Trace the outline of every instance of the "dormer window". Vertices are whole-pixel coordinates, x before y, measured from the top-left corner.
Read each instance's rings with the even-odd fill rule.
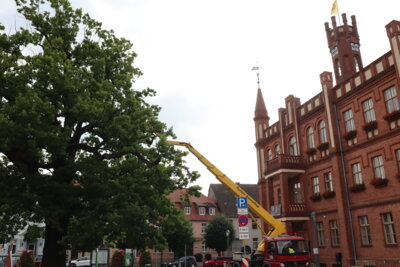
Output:
[[[190,206],[186,206],[185,205],[184,210],[185,215],[191,215],[191,207]]]
[[[199,215],[204,216],[205,215],[206,211],[205,207],[199,207]]]
[[[211,216],[215,215],[215,208],[214,207],[210,207],[209,210],[209,215],[213,215]]]

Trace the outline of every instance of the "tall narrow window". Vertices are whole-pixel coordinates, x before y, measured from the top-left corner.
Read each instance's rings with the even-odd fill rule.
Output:
[[[375,178],[384,179],[386,178],[383,162],[383,157],[381,156],[377,156],[372,159],[372,160],[374,172]]]
[[[295,204],[299,204],[303,203],[303,201],[301,191],[301,186],[300,182],[298,182],[293,184],[293,192],[294,202]]]
[[[202,223],[201,226],[201,233],[203,234],[207,233],[206,232],[207,223]]]
[[[330,220],[329,223],[331,235],[331,242],[332,246],[339,246],[339,234],[337,222],[336,220]]]
[[[321,120],[318,124],[319,137],[320,143],[326,143],[327,141],[326,126],[324,120]]]
[[[394,86],[384,91],[384,95],[386,107],[388,113],[399,110],[400,108],[397,96],[396,88]]]
[[[321,247],[325,246],[325,242],[324,231],[323,222],[317,222],[317,238],[318,246]]]
[[[380,216],[382,216],[382,220],[385,238],[385,242],[388,246],[389,245],[397,244],[396,235],[394,226],[394,222],[392,217],[392,213],[385,213]]]
[[[202,241],[202,251],[205,252],[207,251],[207,249],[205,241]]]
[[[324,174],[325,188],[326,191],[333,191],[333,185],[332,176],[331,172],[329,172]]]
[[[362,184],[363,182],[361,170],[360,163],[356,163],[351,165],[352,167],[353,180],[354,184]]]
[[[376,121],[376,118],[374,110],[373,103],[372,99],[370,98],[362,103],[364,113],[364,117],[366,122]]]
[[[345,128],[347,132],[349,132],[355,130],[355,125],[353,116],[353,112],[352,109],[350,109],[344,112],[344,114]]]
[[[318,177],[313,177],[312,179],[313,189],[313,193],[316,194],[320,192],[319,183],[319,181]]]
[[[338,76],[342,76],[342,72],[339,60],[336,60],[336,67]]]
[[[280,149],[279,144],[276,144],[274,148],[275,153],[275,157],[277,157],[280,153]]]
[[[307,136],[307,140],[308,146],[309,148],[313,148],[315,147],[314,138],[314,132],[312,127],[308,127],[306,132]]]
[[[297,144],[296,138],[293,135],[289,140],[289,154],[292,155],[298,155]]]
[[[359,72],[360,70],[360,66],[359,61],[356,55],[354,58],[354,60],[356,72]]]
[[[370,227],[368,219],[368,216],[360,216],[359,219],[360,232],[361,236],[362,245],[371,245],[372,243],[371,235],[370,231]]]
[[[268,148],[267,155],[267,160],[272,160],[273,156],[272,155],[272,151],[269,149]]]

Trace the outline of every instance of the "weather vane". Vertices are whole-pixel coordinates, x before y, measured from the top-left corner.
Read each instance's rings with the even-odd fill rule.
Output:
[[[260,67],[258,66],[258,62],[256,62],[256,67],[255,65],[252,69],[252,71],[257,71],[257,79],[258,89],[260,89],[260,85],[259,72]]]

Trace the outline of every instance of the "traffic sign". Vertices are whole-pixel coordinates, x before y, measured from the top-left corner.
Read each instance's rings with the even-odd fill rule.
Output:
[[[248,207],[248,201],[247,197],[237,197],[237,208],[240,209],[247,209]]]
[[[247,208],[239,209],[238,207],[237,211],[238,215],[248,215],[248,209]]]
[[[239,233],[248,233],[249,231],[249,227],[238,227],[239,231]]]
[[[245,215],[240,215],[238,218],[238,222],[240,226],[247,226],[248,222],[248,217]]]
[[[249,238],[249,234],[248,233],[242,234],[244,233],[239,233],[239,240],[248,240]]]

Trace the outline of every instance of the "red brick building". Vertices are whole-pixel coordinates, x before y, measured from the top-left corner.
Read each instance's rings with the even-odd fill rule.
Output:
[[[195,240],[192,246],[187,248],[187,255],[194,255],[198,253],[202,254],[204,259],[205,254],[210,254],[214,259],[218,254],[213,250],[206,247],[204,239],[205,229],[209,221],[217,214],[220,214],[217,205],[216,200],[209,198],[202,194],[198,197],[190,196],[190,205],[185,201],[185,197],[187,193],[186,189],[181,190],[177,190],[170,194],[168,197],[174,204],[177,208],[182,209],[185,215],[192,225],[193,231],[193,236]]]
[[[341,255],[343,266],[400,266],[400,107],[399,103],[400,87],[400,21],[393,21],[386,25],[387,36],[392,49],[367,66],[363,65],[360,43],[355,16],[348,22],[345,13],[342,17],[343,25],[338,25],[332,16],[332,26],[325,22],[328,45],[331,54],[334,72],[323,72],[320,77],[322,91],[304,103],[292,95],[285,98],[285,108],[279,109],[279,120],[271,125],[261,90],[258,89],[254,121],[255,123],[259,194],[262,205],[276,217],[286,222],[288,233],[305,236],[316,253],[313,258],[324,266],[336,266]],[[336,81],[334,85],[333,75]]]

